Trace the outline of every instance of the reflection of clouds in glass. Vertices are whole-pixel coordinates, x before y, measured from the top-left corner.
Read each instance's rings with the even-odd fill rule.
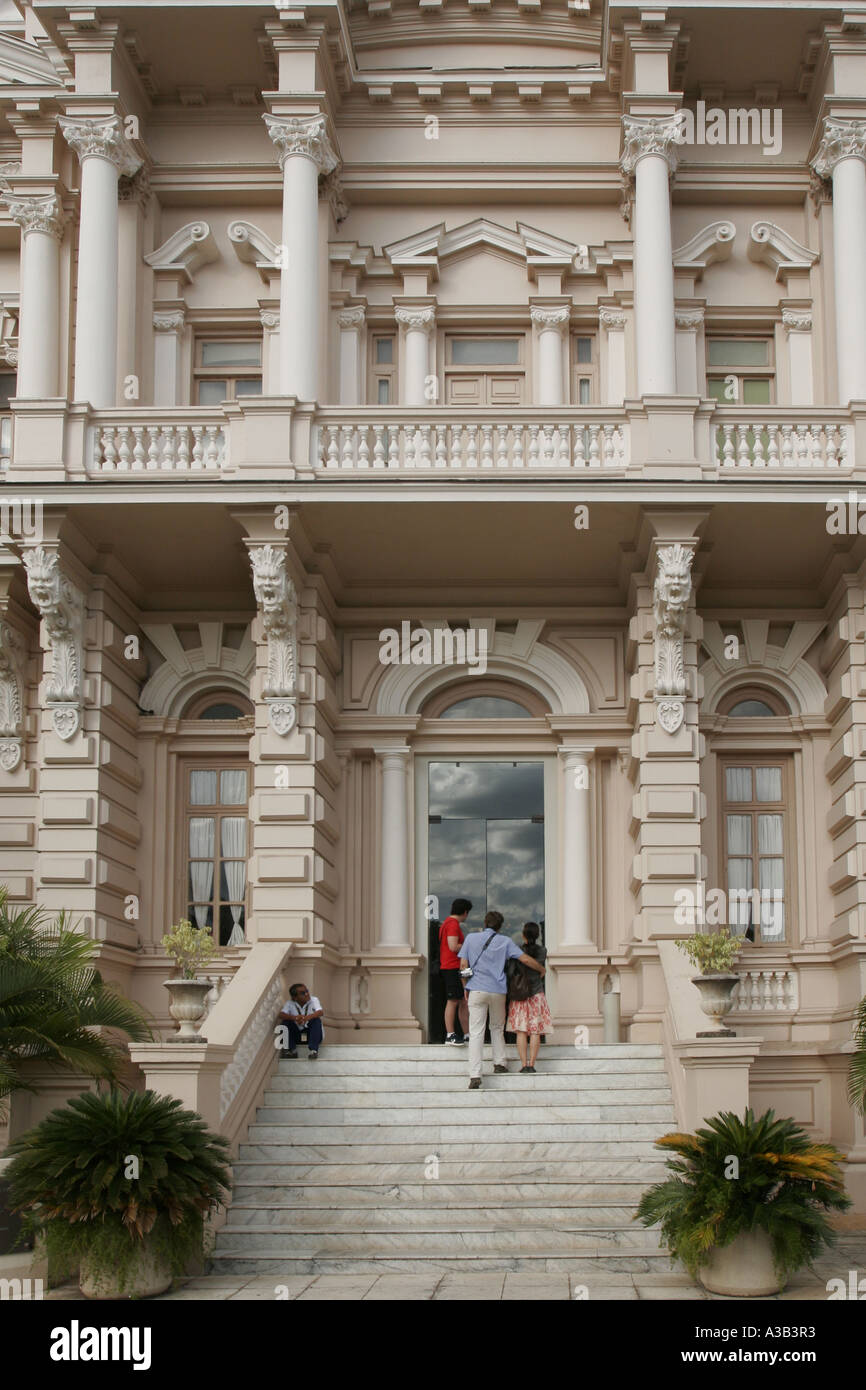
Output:
[[[488,850],[487,883],[490,902],[505,916],[507,927],[512,934],[517,934],[526,920],[540,920],[544,913],[544,862],[543,825],[524,822],[488,822]]]
[[[526,818],[544,813],[543,781],[543,763],[518,763],[462,762],[436,763],[429,764],[429,814],[439,814],[452,818],[479,817],[500,819],[513,818]]]
[[[454,897],[468,897],[473,902],[473,911],[469,920],[473,922],[486,911],[486,837],[484,820],[445,821],[429,826],[429,891],[440,899],[440,917],[444,918]]]
[[[499,697],[478,697],[463,699],[442,712],[439,718],[448,719],[477,718],[530,718],[531,716],[527,709],[515,701]]]

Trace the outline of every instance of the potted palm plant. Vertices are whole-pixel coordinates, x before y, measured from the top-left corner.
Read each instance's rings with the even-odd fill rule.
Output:
[[[699,933],[676,941],[677,946],[701,972],[691,980],[700,991],[702,1011],[717,1024],[716,1029],[698,1033],[698,1037],[735,1036],[733,1031],[722,1026],[725,1018],[733,1006],[733,991],[740,977],[731,969],[743,944],[743,938],[731,935],[727,926],[713,932]]]
[[[177,1043],[204,1042],[198,1031],[206,1009],[207,996],[212,987],[211,982],[197,977],[197,969],[211,959],[217,949],[211,933],[203,928],[195,928],[188,919],[182,919],[162,937],[162,947],[174,961],[179,974],[163,983],[169,994],[169,1013],[178,1022],[178,1032],[168,1040]]]
[[[81,1291],[90,1298],[146,1297],[160,1293],[196,1259],[204,1259],[205,1218],[226,1200],[230,1180],[227,1139],[209,1132],[200,1115],[182,1108],[179,1100],[149,1091],[122,1094],[114,1089],[104,1094],[85,1093],[53,1112],[9,1147],[12,1160],[7,1170],[13,1209],[22,1212],[30,1232],[42,1236],[53,1278],[63,1278],[77,1266]]]
[[[844,1191],[840,1166],[843,1155],[831,1145],[816,1143],[791,1119],[777,1119],[771,1109],[758,1118],[747,1108],[743,1120],[731,1112],[720,1113],[694,1134],[669,1133],[656,1142],[656,1147],[679,1155],[667,1163],[671,1176],[644,1192],[635,1217],[646,1226],[660,1225],[662,1239],[673,1256],[712,1293],[758,1298],[778,1292],[797,1269],[812,1262],[824,1246],[830,1246],[836,1238],[827,1213],[845,1211],[852,1203]]]

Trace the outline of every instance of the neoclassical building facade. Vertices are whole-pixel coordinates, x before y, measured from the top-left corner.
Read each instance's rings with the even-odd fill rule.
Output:
[[[331,1041],[424,1042],[441,1036],[431,939],[455,895],[505,911],[509,929],[539,920],[550,954],[549,992],[558,1041],[602,1037],[603,993],[619,993],[623,1041],[662,1041],[681,1123],[742,1100],[774,1106],[845,1148],[854,1190],[866,1204],[866,1134],[844,1097],[854,1011],[866,988],[866,550],[858,489],[866,468],[866,11],[836,3],[636,4],[596,0],[331,0],[309,5],[126,0],[94,7],[8,0],[0,9],[0,303],[2,518],[0,561],[0,868],[13,902],[68,910],[100,944],[101,966],[169,1032],[162,933],[183,916],[220,941],[206,1042],[178,1053],[160,1042],[131,1051],[139,1077],[187,1096],[238,1136],[274,1056],[270,1031],[287,975],[303,977],[324,1002]],[[731,1036],[713,1037],[674,939],[723,919],[746,931]]]

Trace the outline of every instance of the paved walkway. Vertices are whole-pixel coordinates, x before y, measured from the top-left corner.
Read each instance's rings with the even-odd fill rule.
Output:
[[[287,1274],[285,1278],[212,1275],[181,1281],[175,1291],[162,1295],[162,1300],[207,1301],[297,1300],[302,1301],[528,1301],[556,1301],[576,1299],[650,1301],[754,1301],[722,1299],[699,1288],[681,1271],[636,1275],[600,1270],[597,1284],[567,1274],[497,1273],[445,1273],[434,1270],[420,1274],[381,1273],[310,1275]],[[841,1235],[836,1249],[821,1256],[812,1270],[799,1271],[782,1294],[769,1301],[825,1301],[828,1297],[827,1280],[841,1278],[848,1289],[850,1271],[856,1271],[858,1279],[866,1279],[866,1231]],[[83,1299],[76,1286],[68,1285],[48,1293],[48,1299],[74,1300]]]

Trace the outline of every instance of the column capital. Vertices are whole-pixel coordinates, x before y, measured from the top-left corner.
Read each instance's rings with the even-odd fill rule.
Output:
[[[704,323],[704,312],[702,309],[675,310],[675,325],[678,329],[691,331],[696,333]]]
[[[340,310],[337,316],[340,330],[358,330],[365,324],[366,312],[364,305],[355,306],[348,306]]]
[[[556,750],[558,755],[568,767],[570,762],[585,764],[589,763],[595,756],[597,750],[593,747],[572,747],[561,745]]]
[[[185,326],[185,312],[181,309],[165,312],[153,312],[153,327],[156,333],[174,333],[179,331]]]
[[[89,157],[97,157],[112,163],[119,175],[133,175],[141,166],[143,161],[135,152],[130,142],[125,136],[122,122],[115,116],[103,118],[60,117],[59,124],[64,138],[82,161]]]
[[[676,115],[660,117],[636,117],[623,115],[624,146],[621,161],[622,172],[628,176],[633,174],[640,159],[649,155],[662,156],[667,162],[671,173],[675,172],[677,161],[676,146],[683,144],[682,123]]]
[[[785,308],[782,312],[782,321],[787,336],[793,332],[800,333],[808,333],[812,331],[813,322],[811,311],[801,311]]]
[[[545,306],[533,303],[530,307],[530,315],[532,323],[540,331],[555,331],[561,335],[567,330],[570,318],[570,308],[566,305]]]
[[[10,192],[2,194],[11,218],[21,227],[23,237],[32,232],[37,232],[53,236],[58,242],[62,240],[66,219],[59,197],[55,194],[26,196],[16,195]]]
[[[858,158],[866,162],[866,119],[842,119],[834,117],[826,117],[824,121],[823,136],[817,153],[810,165],[820,179],[829,178],[840,161],[850,157]]]
[[[309,117],[277,116],[266,114],[264,118],[271,139],[277,147],[280,165],[284,167],[288,158],[298,156],[308,158],[315,164],[319,174],[327,175],[337,168],[339,162],[327,132],[326,118],[322,115]]]
[[[392,766],[404,767],[413,750],[407,745],[393,745],[384,747],[374,747],[373,751],[375,756],[385,765],[388,760],[392,760]]]
[[[625,330],[627,319],[627,315],[622,310],[605,307],[599,307],[599,324],[609,332],[619,332]]]
[[[264,329],[275,330],[279,329],[280,321],[280,315],[278,310],[268,309],[260,309],[260,320]]]
[[[398,306],[395,309],[395,320],[403,330],[422,331],[428,335],[435,329],[435,306],[419,307]]]

